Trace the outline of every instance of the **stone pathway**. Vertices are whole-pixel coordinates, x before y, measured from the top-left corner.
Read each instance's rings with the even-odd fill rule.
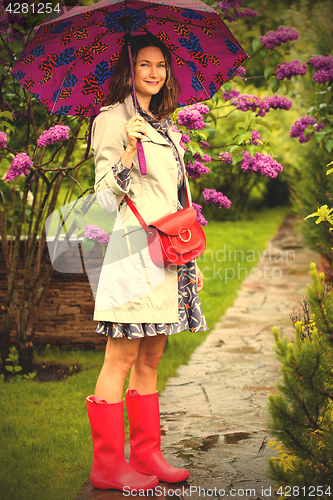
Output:
[[[276,325],[284,336],[293,338],[293,330],[290,313],[298,310],[306,285],[310,282],[309,271],[310,262],[318,262],[318,255],[303,247],[303,241],[293,228],[293,218],[287,217],[261,257],[260,262],[244,282],[233,307],[229,308],[214,329],[192,355],[189,364],[178,367],[178,377],[170,378],[160,398],[163,452],[169,463],[190,469],[190,477],[187,482],[176,485],[160,483],[155,495],[149,495],[150,498],[168,498],[172,497],[197,499],[201,498],[230,499],[275,499],[274,484],[266,475],[268,458],[275,453],[267,447],[269,438],[267,421],[268,415],[266,408],[269,394],[276,392],[275,383],[280,375],[280,366],[272,349],[274,342],[271,328]],[[125,498],[122,492],[96,490],[87,482],[75,500],[108,499]]]

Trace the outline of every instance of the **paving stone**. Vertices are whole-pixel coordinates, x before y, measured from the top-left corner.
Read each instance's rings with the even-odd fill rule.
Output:
[[[229,308],[213,330],[191,356],[188,365],[178,367],[178,376],[169,378],[166,388],[160,396],[160,403],[162,434],[162,450],[167,460],[176,466],[189,468],[190,476],[187,482],[176,485],[162,483],[149,498],[169,499],[173,497],[196,500],[212,498],[221,500],[226,499],[269,500],[277,498],[273,483],[267,476],[267,460],[275,453],[268,447],[269,437],[267,406],[269,394],[278,393],[275,385],[280,376],[280,365],[273,350],[274,340],[272,333],[273,326],[277,326],[286,337],[293,339],[293,329],[290,314],[300,309],[300,303],[310,281],[309,272],[310,261],[318,263],[318,255],[304,247],[302,239],[292,227],[292,221],[289,217],[283,223],[256,265],[258,278],[254,272],[245,279],[233,306]],[[75,500],[117,500],[125,498],[121,492],[96,490],[87,482]],[[276,279],[268,278],[274,268],[280,269],[282,273],[275,271]],[[125,452],[127,457],[130,446],[126,443]]]

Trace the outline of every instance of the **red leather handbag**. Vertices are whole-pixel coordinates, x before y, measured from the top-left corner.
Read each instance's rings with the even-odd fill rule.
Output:
[[[204,252],[206,245],[206,238],[203,230],[197,219],[197,212],[189,203],[188,195],[186,191],[187,201],[187,208],[178,211],[163,217],[148,226],[136,208],[126,194],[124,197],[130,208],[146,232],[147,234],[148,246],[151,259],[156,266],[162,268],[173,264],[178,265],[187,263],[197,258]]]

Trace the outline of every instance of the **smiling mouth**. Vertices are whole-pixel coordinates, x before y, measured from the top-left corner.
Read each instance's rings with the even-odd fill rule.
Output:
[[[156,85],[160,82],[154,81],[146,81],[145,83],[152,85]]]

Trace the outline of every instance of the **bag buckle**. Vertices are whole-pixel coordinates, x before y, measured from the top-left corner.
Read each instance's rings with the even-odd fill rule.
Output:
[[[180,239],[184,242],[188,242],[191,238],[191,231],[188,229],[184,227],[182,227],[181,229],[180,227],[179,235],[178,235]],[[189,233],[189,235],[188,239],[183,238],[181,234],[181,230],[183,229]]]

